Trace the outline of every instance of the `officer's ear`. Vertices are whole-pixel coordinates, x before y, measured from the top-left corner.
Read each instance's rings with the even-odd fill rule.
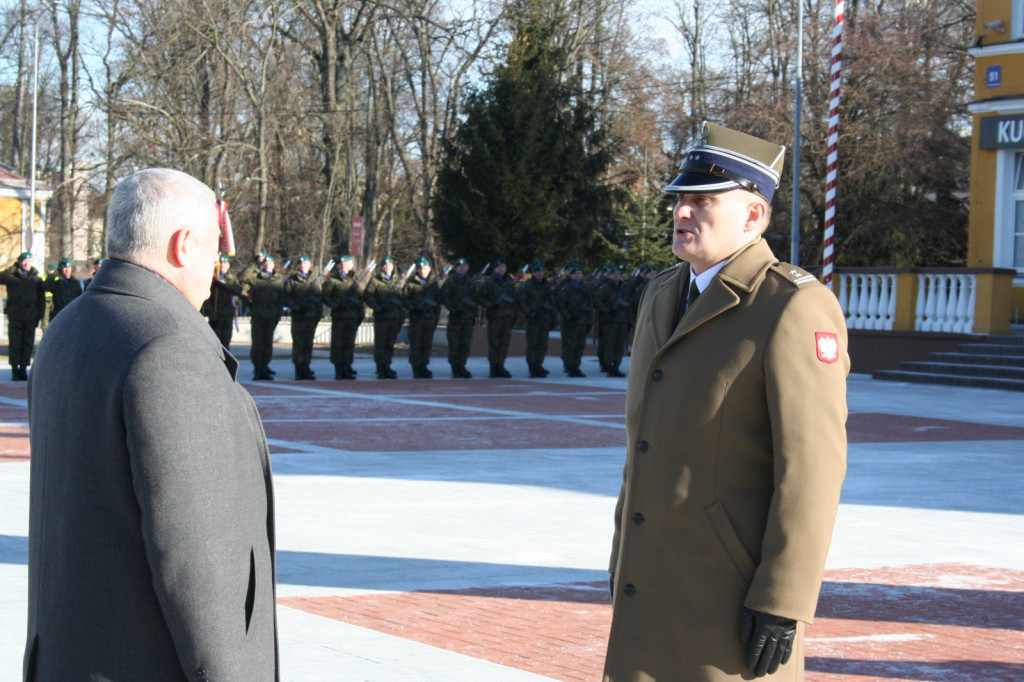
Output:
[[[752,198],[748,203],[746,207],[747,216],[744,226],[744,231],[760,233],[766,229],[769,215],[768,210],[768,206],[765,200],[751,194]]]

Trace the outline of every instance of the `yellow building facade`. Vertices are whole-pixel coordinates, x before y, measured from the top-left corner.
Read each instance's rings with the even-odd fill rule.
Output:
[[[984,303],[996,311],[1007,310],[1012,322],[1024,322],[1024,0],[976,0],[975,41],[969,52],[975,61],[975,97],[968,107],[973,119],[968,256],[967,268],[1003,268],[1017,271],[1010,286],[998,286]]]
[[[41,263],[45,256],[45,246],[46,204],[53,194],[51,186],[37,182],[35,190],[35,214],[29,210],[32,194],[29,179],[19,176],[6,166],[0,166],[0,267],[13,263],[19,254],[26,250],[33,251]]]

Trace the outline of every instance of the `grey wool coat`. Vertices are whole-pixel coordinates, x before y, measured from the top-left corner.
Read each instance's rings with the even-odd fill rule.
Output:
[[[616,515],[610,570],[614,572],[613,616],[604,677],[606,682],[704,682],[754,678],[744,665],[745,646],[738,636],[742,607],[800,620],[793,658],[768,679],[794,682],[803,678],[802,632],[814,614],[845,471],[846,447],[846,377],[849,367],[845,321],[835,296],[807,273],[777,261],[764,241],[758,240],[729,260],[677,325],[677,310],[689,287],[690,269],[683,263],[664,272],[646,287],[637,320],[626,399],[627,457]]]
[[[235,380],[237,361],[222,347],[205,320],[176,288],[151,270],[112,259],[101,268],[89,288],[54,320],[40,345],[28,386],[31,445],[28,636],[25,657],[25,680],[41,682],[145,680],[151,682],[198,680],[252,682],[278,679],[272,481],[266,440],[253,399]]]

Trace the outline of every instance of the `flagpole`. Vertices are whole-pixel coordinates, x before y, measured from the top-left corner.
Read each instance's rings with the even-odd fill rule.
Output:
[[[826,203],[823,259],[822,282],[827,285],[831,284],[833,272],[835,225],[835,213],[838,158],[839,93],[840,89],[842,53],[842,32],[844,16],[844,0],[836,0],[835,23],[833,39],[829,117],[826,190]]]
[[[795,265],[800,265],[800,243],[801,239],[800,220],[801,193],[800,180],[801,152],[802,71],[802,43],[803,9],[802,0],[797,0],[797,55],[795,80],[793,164],[793,172],[790,262]]]
[[[23,251],[31,251],[33,246],[33,240],[35,229],[35,205],[36,183],[37,147],[38,60],[39,44],[39,24],[37,20],[34,29],[33,56],[33,85],[31,143],[30,168],[30,198],[28,236],[23,231],[22,238]]]

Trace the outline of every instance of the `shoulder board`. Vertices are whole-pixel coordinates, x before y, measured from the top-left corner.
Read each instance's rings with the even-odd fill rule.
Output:
[[[679,269],[687,265],[685,261],[681,261],[659,272],[654,279],[659,279],[666,276],[670,275],[675,272]]]
[[[785,280],[794,286],[799,287],[806,286],[815,283],[819,283],[817,277],[794,265],[782,262],[776,262],[771,267],[771,271]]]

